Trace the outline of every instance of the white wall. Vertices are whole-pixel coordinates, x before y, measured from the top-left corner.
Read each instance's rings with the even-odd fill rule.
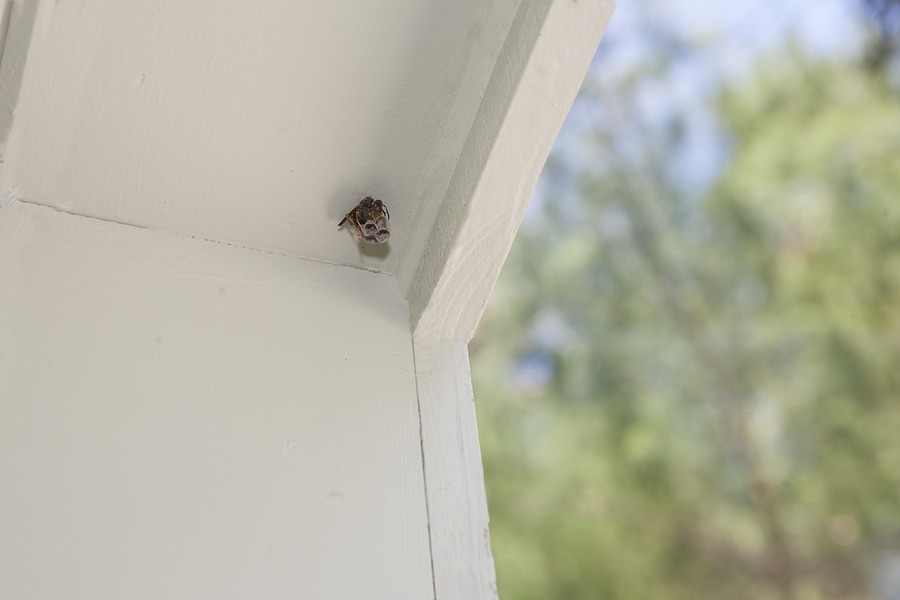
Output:
[[[325,264],[80,217],[21,202],[0,210],[0,598],[167,598],[341,598],[368,599],[429,598],[433,597],[413,356],[406,305],[392,276]]]

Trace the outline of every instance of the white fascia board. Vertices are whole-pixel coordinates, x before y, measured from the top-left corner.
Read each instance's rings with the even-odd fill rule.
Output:
[[[522,219],[538,177],[556,137],[572,105],[615,6],[615,0],[523,0],[491,78],[440,209],[428,243],[411,282],[400,273],[400,286],[407,285],[412,327],[416,338],[469,340],[483,312]]]

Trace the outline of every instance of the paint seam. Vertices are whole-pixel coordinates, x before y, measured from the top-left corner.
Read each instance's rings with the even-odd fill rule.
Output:
[[[423,427],[421,401],[421,392],[419,382],[420,379],[417,361],[417,356],[414,338],[411,333],[410,340],[412,348],[414,372],[416,381],[416,399],[419,424],[420,447],[422,459],[423,488],[424,494],[426,513],[426,524],[428,537],[429,551],[429,556],[432,576],[433,598],[437,600],[436,583],[436,575],[434,565],[434,556],[430,514],[430,507],[428,489],[428,481],[425,464],[426,460],[424,445]]]
[[[75,212],[19,198],[18,202],[72,216],[150,231],[168,234],[190,239],[223,245],[241,249],[279,257],[304,260],[337,267],[363,271],[386,276],[395,277],[394,273],[383,271],[373,268],[348,265],[320,259],[296,255],[223,241],[185,233],[153,228]]]

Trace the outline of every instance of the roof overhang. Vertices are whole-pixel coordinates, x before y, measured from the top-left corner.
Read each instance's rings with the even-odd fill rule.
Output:
[[[281,254],[394,274],[410,302],[413,326],[428,336],[469,339],[499,272],[547,154],[576,95],[613,8],[614,0],[567,0],[323,2],[209,0],[138,3],[38,0],[15,0],[11,5],[9,34],[0,69],[0,153],[0,209],[16,199],[98,219],[178,233]],[[390,210],[391,241],[360,248],[350,228],[338,230],[337,223],[364,195],[382,199]]]

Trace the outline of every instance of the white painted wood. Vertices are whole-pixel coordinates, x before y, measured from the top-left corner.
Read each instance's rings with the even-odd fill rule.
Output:
[[[0,91],[0,117],[15,108],[15,118],[0,182],[0,192],[69,212],[395,274],[400,262],[421,253],[520,0],[410,0],[321,2],[220,0],[129,2],[40,0],[20,94],[7,100]],[[390,209],[392,235],[387,245],[359,248],[351,229],[337,230],[340,219],[366,194],[383,199]]]
[[[414,0],[323,2],[213,0],[134,2],[14,0],[0,75],[0,429],[0,597],[92,598],[495,598],[496,594],[466,346],[496,280],[544,160],[575,95],[615,3],[611,0]],[[390,206],[392,235],[389,244],[360,250],[351,231],[335,231],[342,214],[369,193]]]
[[[614,7],[614,0],[522,0],[441,205],[422,259],[404,261],[398,274],[401,289],[408,291],[414,342],[435,592],[437,600],[490,600],[498,598],[490,545],[487,508],[466,342],[471,338],[512,242],[546,157],[572,104]]]
[[[0,598],[166,599],[424,599],[433,598],[413,355],[406,304],[392,277],[79,217],[20,202],[0,211]]]
[[[525,0],[521,5],[487,89],[437,217],[429,243],[409,285],[410,313],[417,337],[469,340],[480,318],[507,255],[547,155],[572,104],[615,5],[614,0]],[[407,288],[406,274],[400,271],[401,288]]]
[[[441,600],[488,600],[498,598],[488,526],[488,514],[467,348],[464,342],[456,340],[439,340],[416,338],[414,342],[423,449],[436,599]]]

